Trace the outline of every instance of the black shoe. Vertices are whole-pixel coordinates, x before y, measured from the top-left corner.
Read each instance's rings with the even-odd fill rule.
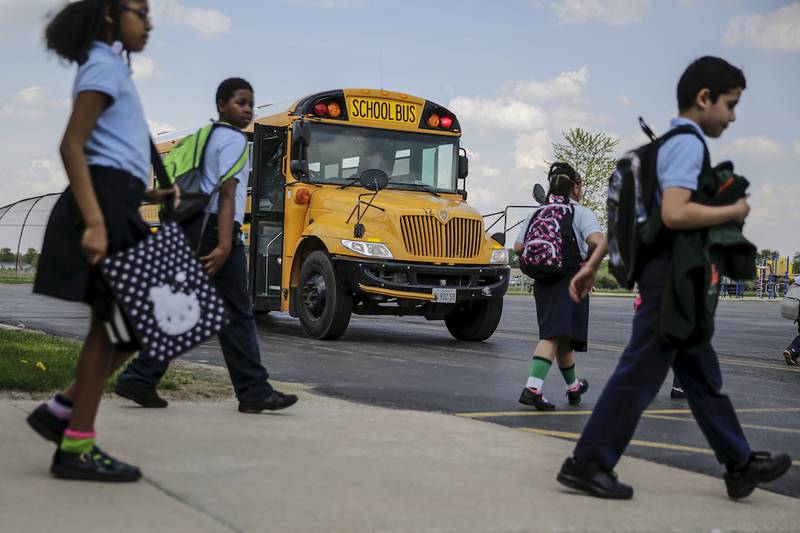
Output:
[[[536,409],[544,411],[554,411],[557,407],[546,399],[545,399],[541,393],[534,392],[534,390],[527,387],[525,387],[520,396],[518,401],[524,404],[534,406]]]
[[[673,386],[670,393],[670,397],[673,399],[685,399],[686,397],[684,390],[680,387]]]
[[[558,482],[572,489],[583,492],[595,497],[611,499],[631,499],[633,495],[633,487],[619,482],[615,472],[601,468],[597,463],[590,461],[579,462],[570,456],[565,461],[557,477]]]
[[[145,408],[165,408],[168,404],[167,400],[159,396],[155,388],[144,386],[138,386],[132,385],[126,381],[118,381],[114,392],[121,397],[128,399]]]
[[[800,355],[794,350],[788,347],[783,353],[787,365],[794,366],[798,366],[800,363],[797,359],[800,359]]]
[[[131,482],[139,480],[142,474],[138,467],[121,462],[107,454],[95,446],[90,452],[82,453],[67,452],[60,449],[56,450],[51,467],[51,472],[55,477],[65,479],[110,482]]]
[[[752,452],[746,466],[730,469],[724,476],[728,496],[732,499],[739,499],[749,496],[759,484],[776,480],[788,471],[792,464],[790,457],[786,454],[780,454],[773,457],[769,452]]]
[[[585,379],[579,379],[579,389],[572,391],[567,391],[566,395],[568,399],[569,405],[576,406],[581,403],[581,398],[582,394],[586,392],[589,387],[589,382]]]
[[[244,402],[240,401],[238,411],[244,413],[259,413],[265,410],[275,411],[287,408],[293,405],[298,401],[298,397],[293,394],[284,394],[274,389],[271,395],[261,400]]]
[[[55,416],[45,402],[36,408],[27,418],[28,425],[45,439],[60,445],[64,432],[68,426],[70,420],[63,420]]]

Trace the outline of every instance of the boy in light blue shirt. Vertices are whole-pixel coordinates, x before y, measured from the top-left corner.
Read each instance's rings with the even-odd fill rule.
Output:
[[[221,124],[213,129],[206,146],[202,189],[209,194],[222,182],[207,209],[211,213],[204,228],[204,213],[199,213],[184,223],[183,228],[193,246],[200,244],[200,260],[213,281],[225,303],[229,321],[219,333],[219,340],[239,404],[239,412],[249,413],[283,409],[297,402],[297,396],[284,394],[272,388],[266,368],[262,364],[254,317],[247,288],[247,267],[241,234],[250,166],[247,136],[241,131],[251,123],[253,116],[253,89],[248,82],[240,78],[231,78],[222,82],[217,90],[216,101]],[[167,363],[136,358],[119,377],[115,392],[145,407],[166,407],[167,402],[156,394],[155,387],[167,369]]]
[[[719,462],[726,466],[725,482],[729,498],[736,499],[747,497],[760,484],[777,479],[788,471],[792,463],[789,455],[752,452],[728,397],[721,392],[722,378],[716,353],[709,343],[705,349],[689,353],[662,340],[659,331],[666,280],[672,259],[669,246],[664,246],[660,253],[647,261],[638,280],[643,301],[634,318],[631,339],[616,368],[601,394],[571,457],[564,462],[556,480],[571,488],[600,498],[631,499],[634,488],[619,481],[613,470],[633,435],[641,415],[656,395],[671,365],[684,389],[691,411]],[[657,160],[660,212],[665,228],[673,232],[698,230],[733,221],[742,225],[750,209],[744,197],[732,205],[710,206],[691,201],[701,172],[710,166],[703,136],[718,138],[735,118],[734,110],[746,85],[743,72],[720,58],[706,56],[693,62],[682,75],[677,88],[679,115],[672,125],[689,124],[699,135],[686,133],[675,135],[660,147]],[[607,252],[607,245],[597,249],[571,282],[570,293],[575,300],[587,294],[593,284],[600,262]]]

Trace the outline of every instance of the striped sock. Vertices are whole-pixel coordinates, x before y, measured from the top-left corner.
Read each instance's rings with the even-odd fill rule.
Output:
[[[91,451],[95,444],[96,432],[93,430],[89,432],[81,432],[70,429],[67,429],[64,434],[60,447],[61,450],[71,453],[87,453]]]
[[[72,413],[72,402],[61,394],[56,394],[46,402],[48,409],[53,415],[62,420],[70,420]]]
[[[544,357],[534,356],[533,358],[530,375],[527,381],[526,387],[537,391],[541,391],[544,381],[551,366],[552,362]]]
[[[570,366],[565,368],[559,368],[560,371],[564,379],[566,384],[567,390],[571,390],[576,389],[579,385],[577,381],[575,363]]]

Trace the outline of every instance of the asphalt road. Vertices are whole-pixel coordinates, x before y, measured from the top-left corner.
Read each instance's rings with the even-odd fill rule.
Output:
[[[551,371],[543,391],[559,408],[553,413],[540,413],[516,402],[527,376],[536,333],[535,306],[531,296],[507,296],[500,326],[494,336],[482,344],[453,341],[442,322],[431,322],[415,317],[353,317],[347,333],[337,341],[314,341],[305,337],[297,320],[281,313],[258,317],[262,356],[274,379],[311,384],[321,394],[389,407],[446,412],[567,439],[577,438],[630,333],[633,300],[626,298],[593,298],[591,305],[589,352],[578,356],[578,374],[588,379],[591,385],[581,406],[569,408],[563,395],[563,381],[557,370]],[[764,488],[800,498],[800,368],[786,366],[780,353],[798,331],[790,322],[780,319],[778,306],[773,303],[753,301],[721,301],[718,311],[715,345],[718,350],[727,394],[731,397],[753,449],[789,453],[796,460],[788,476]],[[628,455],[717,476],[722,473],[683,401],[669,399],[669,378],[638,427]],[[0,321],[71,336],[81,336],[85,331],[89,308],[30,295],[30,285],[0,285]],[[209,342],[184,357],[190,360],[223,365],[216,342]]]

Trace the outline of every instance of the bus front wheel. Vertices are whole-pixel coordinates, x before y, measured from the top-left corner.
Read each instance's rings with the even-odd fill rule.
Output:
[[[501,317],[503,306],[503,298],[491,298],[493,299],[465,301],[460,304],[450,313],[444,319],[448,330],[455,339],[466,341],[482,341],[487,339],[495,332]]]
[[[323,251],[314,251],[303,261],[298,282],[299,304],[299,317],[301,325],[306,334],[311,338],[332,340],[340,337],[348,327],[352,310],[352,296],[345,291],[337,277],[332,263],[328,255]]]

